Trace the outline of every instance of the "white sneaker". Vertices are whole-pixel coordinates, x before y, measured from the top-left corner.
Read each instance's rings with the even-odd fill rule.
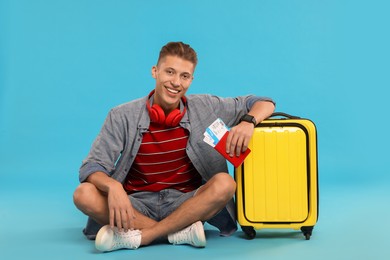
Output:
[[[141,242],[141,230],[130,230],[126,232],[122,231],[119,231],[117,227],[112,228],[108,225],[104,225],[99,231],[96,237],[95,244],[96,248],[100,251],[106,252],[107,251],[111,251],[119,249],[136,249],[140,246]]]
[[[168,241],[173,244],[189,244],[196,247],[205,247],[206,245],[206,240],[203,225],[201,221],[198,221],[184,229],[175,233],[168,235]]]

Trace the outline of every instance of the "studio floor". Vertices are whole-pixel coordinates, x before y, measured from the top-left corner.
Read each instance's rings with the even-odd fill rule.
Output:
[[[210,226],[206,225],[207,246],[203,250],[184,245],[176,246],[168,244],[156,244],[136,250],[123,250],[107,253],[101,253],[96,250],[93,242],[86,239],[81,232],[86,219],[73,205],[72,200],[73,186],[78,184],[69,181],[57,182],[57,186],[49,186],[47,182],[29,181],[29,185],[24,184],[18,185],[11,179],[6,179],[3,175],[0,193],[0,259],[168,259],[313,259],[390,259],[390,221],[390,209],[388,201],[390,194],[388,183],[365,183],[346,185],[340,184],[336,185],[324,184],[320,189],[320,217],[310,240],[306,241],[300,231],[288,230],[259,230],[255,239],[251,240],[246,240],[243,232],[239,231],[230,237],[219,237],[218,232]]]

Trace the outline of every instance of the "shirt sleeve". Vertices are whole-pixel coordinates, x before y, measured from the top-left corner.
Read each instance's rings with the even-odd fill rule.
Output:
[[[91,148],[89,153],[83,161],[79,171],[79,178],[80,182],[84,182],[91,174],[99,171],[105,173],[110,176],[115,169],[115,164],[120,156],[124,146],[124,135],[123,124],[120,119],[119,115],[116,115],[115,110],[111,110],[106,119],[102,127],[100,132],[97,137],[94,141]]]
[[[255,102],[262,101],[267,101],[273,103],[275,106],[276,104],[273,99],[269,98],[270,97],[258,96],[250,96],[246,101],[246,106],[248,111],[249,111]]]
[[[247,113],[251,108],[255,102],[260,101],[268,101],[274,103],[274,102],[271,98],[252,95],[240,96],[232,98],[232,97],[225,98],[211,95],[207,95],[209,96],[205,96],[210,103],[211,110],[219,117],[229,126],[233,126],[237,124],[242,116]],[[211,111],[207,111],[207,104],[204,108],[200,107],[199,110],[200,111],[204,110],[205,115]]]

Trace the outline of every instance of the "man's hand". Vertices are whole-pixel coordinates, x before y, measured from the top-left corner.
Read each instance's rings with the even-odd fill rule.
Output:
[[[236,156],[239,156],[241,152],[245,152],[247,150],[249,143],[254,131],[254,124],[246,121],[242,121],[231,129],[226,142],[226,151],[232,158],[236,153]],[[248,112],[248,114],[253,116],[258,124],[270,116],[273,112],[275,108],[274,103],[267,101],[258,101],[253,104],[251,108]]]
[[[113,227],[116,225],[120,230],[124,229],[126,231],[129,229],[134,229],[135,211],[131,204],[130,200],[128,196],[121,183],[105,174],[104,172],[95,172],[88,177],[87,181],[91,183],[97,187],[101,191],[107,195],[108,210],[109,215],[108,218],[110,226]]]
[[[135,217],[134,210],[129,199],[127,194],[123,188],[121,183],[117,182],[110,185],[108,192],[107,199],[108,197],[109,220],[110,226],[114,227],[115,224],[120,230],[124,229],[124,231],[130,230],[134,228],[134,221]]]
[[[246,151],[254,130],[254,126],[253,124],[248,122],[242,121],[237,125],[232,128],[231,129],[226,142],[226,153],[228,153],[230,157],[233,157],[235,153],[238,157],[241,153]]]

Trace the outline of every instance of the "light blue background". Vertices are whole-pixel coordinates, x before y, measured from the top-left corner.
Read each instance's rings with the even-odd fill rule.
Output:
[[[16,222],[29,222],[27,208],[35,214],[52,206],[61,209],[66,208],[66,214],[74,226],[81,228],[84,219],[72,206],[71,195],[78,182],[78,168],[98,132],[109,109],[117,105],[148,94],[154,85],[150,69],[155,64],[160,47],[169,41],[183,41],[192,45],[198,53],[199,63],[189,93],[209,93],[225,96],[245,95],[250,93],[269,96],[275,99],[278,110],[314,120],[318,128],[319,172],[323,204],[336,205],[339,198],[331,191],[353,190],[357,195],[366,190],[389,190],[389,104],[390,70],[389,2],[384,0],[361,1],[343,0],[303,0],[299,1],[265,0],[132,1],[72,0],[0,0],[0,207],[0,230],[9,235],[7,226],[14,226]],[[376,228],[390,232],[389,225],[381,229],[383,212],[370,212]],[[363,208],[368,205],[389,208],[376,199],[384,194],[379,191],[379,196],[354,206]],[[320,215],[325,223],[328,213],[337,209],[330,207]],[[26,195],[36,199],[31,203],[21,198]],[[5,236],[0,235],[4,243],[10,243]],[[67,226],[66,217],[60,224]],[[329,203],[327,196],[336,200]]]

